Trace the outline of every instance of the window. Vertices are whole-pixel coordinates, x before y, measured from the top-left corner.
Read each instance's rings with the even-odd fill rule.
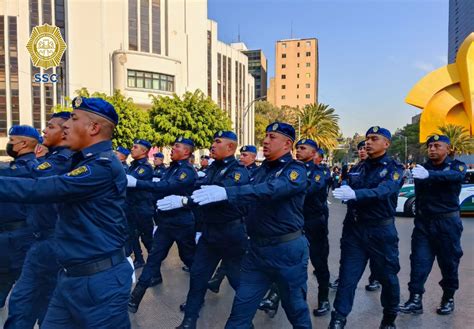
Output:
[[[281,79],[286,79],[286,75],[281,75]]]
[[[286,99],[286,97],[287,96],[283,95],[281,97],[282,100]]]
[[[298,78],[300,78],[300,74],[298,72],[297,77]]]
[[[299,89],[299,84],[298,85],[297,83],[296,88]]]
[[[129,37],[129,50],[138,50],[138,28],[137,7],[137,1],[135,0],[129,0],[128,5],[128,16],[129,14],[128,21],[129,25],[128,29]]]
[[[141,36],[140,40],[141,40],[140,50],[143,52],[149,52],[150,48],[149,41],[149,0],[140,0],[140,18]]]
[[[310,57],[311,56],[311,52],[306,52],[306,57]]]
[[[307,73],[305,74],[307,78],[310,78],[311,76],[311,74],[309,73]]]
[[[282,55],[282,58],[286,58],[286,54],[284,52]]]
[[[307,47],[311,46],[311,42],[310,41],[306,41],[306,45]]]
[[[310,83],[307,83],[305,84],[306,88],[310,88]]]
[[[300,42],[297,42],[297,47],[300,47]]]
[[[310,62],[307,62],[306,65],[306,67],[310,67]]]
[[[286,89],[286,85],[282,85],[282,89]]]
[[[154,90],[165,91],[170,92],[174,92],[174,76],[158,73],[140,71],[132,70],[128,70],[127,75],[127,86],[131,88],[138,88]]]
[[[286,68],[286,64],[282,64],[281,68],[284,69]]]
[[[152,0],[152,5],[151,3],[152,9],[152,52],[158,54],[162,53],[161,52],[161,44],[160,13],[160,0]]]
[[[310,94],[306,94],[305,97],[306,99],[310,99]]]
[[[287,47],[286,43],[282,43],[282,48],[286,48]]]
[[[301,67],[300,66],[300,63],[297,63],[297,68]]]
[[[298,57],[300,57],[300,53],[298,51],[297,56]]]
[[[296,98],[299,99],[299,95],[297,95]]]

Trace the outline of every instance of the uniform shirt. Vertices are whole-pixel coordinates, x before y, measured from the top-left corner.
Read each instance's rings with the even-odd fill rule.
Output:
[[[177,161],[173,161],[167,169],[162,179],[158,182],[138,180],[137,182],[136,189],[140,190],[153,192],[155,196],[161,199],[166,196],[175,194],[178,195],[189,196],[193,191],[195,182],[197,178],[197,174],[193,166],[189,163],[188,159]],[[171,227],[183,226],[192,224],[194,226],[194,217],[190,209],[181,208],[169,211],[157,211],[157,217],[160,225]]]
[[[356,200],[348,200],[348,215],[355,216],[358,221],[367,220],[380,220],[393,218],[396,212],[396,208],[399,190],[403,179],[403,166],[386,154],[376,159],[367,159],[361,164],[360,168],[351,175],[349,186],[355,190]]]
[[[25,153],[9,163],[9,166],[0,170],[0,176],[21,177],[30,177],[34,167],[39,164],[34,153]],[[0,223],[4,223],[20,221],[26,221],[31,211],[30,207],[20,203],[13,202],[14,200],[10,200],[11,202],[0,202]]]
[[[260,167],[254,162],[253,163],[246,167],[249,172],[250,177],[252,177],[253,176],[255,171]]]
[[[249,176],[248,172],[244,167],[240,165],[233,155],[221,160],[215,160],[208,168],[207,175],[199,180],[196,185],[196,189],[203,185],[216,185],[224,187],[239,186],[249,184]],[[201,206],[198,213],[199,219],[204,223],[220,223],[229,222],[242,219],[245,214],[245,208],[228,202],[229,201],[224,201]],[[197,206],[189,197],[188,202],[189,207],[195,207]]]
[[[327,198],[326,179],[322,170],[316,165],[311,161],[304,163],[307,171],[307,175],[309,183],[309,187],[306,194],[304,205],[304,217],[305,221],[318,218],[326,214],[327,206]]]
[[[247,229],[250,237],[273,237],[295,232],[302,229],[304,224],[303,211],[303,207],[306,190],[308,186],[307,174],[303,163],[292,159],[291,153],[287,153],[278,159],[273,161],[269,161],[265,160],[251,179],[250,184],[242,186],[226,187],[229,202],[238,206],[248,206],[248,214],[246,218]]]
[[[129,166],[127,162],[126,161],[122,161],[124,162],[121,162],[123,168],[125,172],[128,172]]]
[[[156,166],[154,167],[153,172],[153,177],[156,178],[162,178],[166,171],[166,166],[164,164],[160,164],[162,165]]]
[[[127,204],[126,212],[127,214],[132,213],[138,214],[144,216],[152,216],[154,211],[154,196],[150,193],[145,191],[141,191],[134,188],[127,188],[127,199],[126,206]],[[146,157],[141,159],[132,161],[127,171],[127,174],[133,176],[138,180],[151,181],[153,177],[153,170],[152,166],[148,163],[148,159]]]
[[[55,235],[57,242],[57,254],[59,262],[64,266],[69,266],[86,262],[106,256],[123,248],[127,237],[127,225],[123,209],[125,202],[127,179],[120,162],[113,153],[111,141],[102,141],[73,154],[72,161],[73,170],[63,175],[37,178],[0,178],[0,199],[8,201],[15,201],[37,203],[42,203],[46,201],[60,203],[59,212],[59,218],[56,226]]]
[[[440,214],[459,211],[460,207],[459,202],[459,196],[466,171],[466,166],[463,162],[447,157],[441,165],[435,166],[430,159],[422,165],[429,171],[429,177],[423,180],[415,179],[415,189],[417,214],[421,215]]]

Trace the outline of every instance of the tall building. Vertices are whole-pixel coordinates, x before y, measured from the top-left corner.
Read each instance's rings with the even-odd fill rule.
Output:
[[[314,38],[306,39],[290,39],[277,41],[276,46],[275,74],[273,87],[274,99],[274,105],[280,107],[284,106],[297,107],[301,108],[308,104],[317,103],[318,99],[318,40]]]
[[[449,31],[448,60],[449,64],[455,62],[457,52],[461,44],[468,35],[474,31],[474,0],[449,0]]]
[[[181,95],[187,91],[201,90],[218,102],[217,87],[217,54],[209,54],[210,49],[217,52],[217,34],[210,36],[207,14],[207,0],[194,1],[176,0],[115,0],[107,1],[61,0],[2,0],[0,4],[0,149],[4,149],[8,127],[15,124],[27,124],[39,129],[44,128],[52,106],[63,102],[65,97],[74,98],[75,91],[84,87],[90,91],[111,94],[118,88],[126,97],[131,97],[136,104],[146,107],[151,105],[149,94],[169,96],[174,93]],[[33,27],[47,23],[58,26],[68,47],[62,59],[61,66],[46,71],[32,66],[26,46]],[[243,95],[243,84],[251,84],[253,89],[253,79],[242,76],[242,105],[234,109],[235,115],[230,116],[234,126],[243,130],[242,135],[247,135],[246,129],[253,126],[252,116],[241,113],[255,95]],[[61,83],[34,83],[33,78],[35,73],[56,73],[61,76]],[[239,64],[248,66],[248,58],[240,53],[235,55]],[[216,85],[210,87],[211,79]],[[213,72],[212,78],[208,73]]]

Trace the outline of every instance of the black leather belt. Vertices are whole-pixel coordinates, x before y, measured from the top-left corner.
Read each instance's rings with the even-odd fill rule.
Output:
[[[89,276],[99,272],[101,272],[121,263],[126,259],[125,254],[123,249],[120,249],[109,256],[105,258],[91,262],[76,265],[69,267],[64,267],[63,269],[67,276],[74,277]]]
[[[439,214],[422,214],[418,213],[417,216],[419,218],[431,220],[446,219],[448,219],[456,217],[460,217],[460,213],[459,211],[456,211],[447,213]]]
[[[368,226],[385,226],[390,225],[394,223],[394,218],[382,219],[366,219],[356,218],[358,219],[353,222],[359,225]]]
[[[283,235],[271,237],[256,237],[254,236],[250,237],[250,241],[260,246],[275,245],[287,242],[294,240],[298,238],[303,234],[301,230],[298,230],[298,231]]]
[[[26,222],[27,221],[18,221],[16,222],[12,222],[1,224],[0,225],[0,233],[3,232],[7,232],[14,231],[18,229],[24,228],[28,226]]]

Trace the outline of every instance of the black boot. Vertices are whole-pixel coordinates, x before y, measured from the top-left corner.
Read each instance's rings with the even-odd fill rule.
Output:
[[[143,267],[145,264],[144,260],[136,260],[134,262],[133,261],[134,269],[138,269]]]
[[[410,294],[410,297],[408,301],[404,304],[400,306],[400,312],[407,314],[423,314],[422,295],[420,294]]]
[[[271,318],[273,318],[276,314],[278,310],[280,298],[278,294],[278,290],[276,286],[272,286],[272,288],[269,292],[267,296],[261,301],[259,305],[259,309],[266,312],[269,316]]]
[[[390,314],[384,314],[382,321],[379,327],[379,329],[396,329],[395,323],[396,315]]]
[[[328,329],[343,329],[345,326],[346,322],[346,318],[335,311],[334,310],[331,314],[331,319]]]
[[[135,287],[131,294],[128,304],[128,311],[132,313],[136,313],[139,307],[139,305],[142,300],[147,288],[146,286],[139,283],[135,286]]]
[[[223,268],[221,267],[219,267],[216,271],[212,278],[208,281],[208,289],[215,293],[219,293],[220,287],[221,284],[225,276],[225,272]]]
[[[377,280],[370,280],[368,285],[365,286],[366,291],[375,291],[379,289],[380,289],[381,285],[380,284]]]
[[[337,278],[334,282],[330,283],[329,284],[329,288],[336,290],[337,290],[339,283],[339,278]]]
[[[160,276],[158,277],[153,277],[150,282],[149,287],[151,287],[161,284],[163,281],[162,277]]]
[[[454,298],[445,298],[443,295],[440,305],[436,310],[437,314],[442,315],[446,315],[451,314],[454,310],[455,309]]]
[[[331,307],[329,301],[321,301],[319,302],[318,303],[318,308],[313,310],[313,315],[317,317],[323,316],[329,313],[331,309]]]
[[[176,329],[196,329],[196,325],[197,319],[189,317],[185,317],[182,322]]]

